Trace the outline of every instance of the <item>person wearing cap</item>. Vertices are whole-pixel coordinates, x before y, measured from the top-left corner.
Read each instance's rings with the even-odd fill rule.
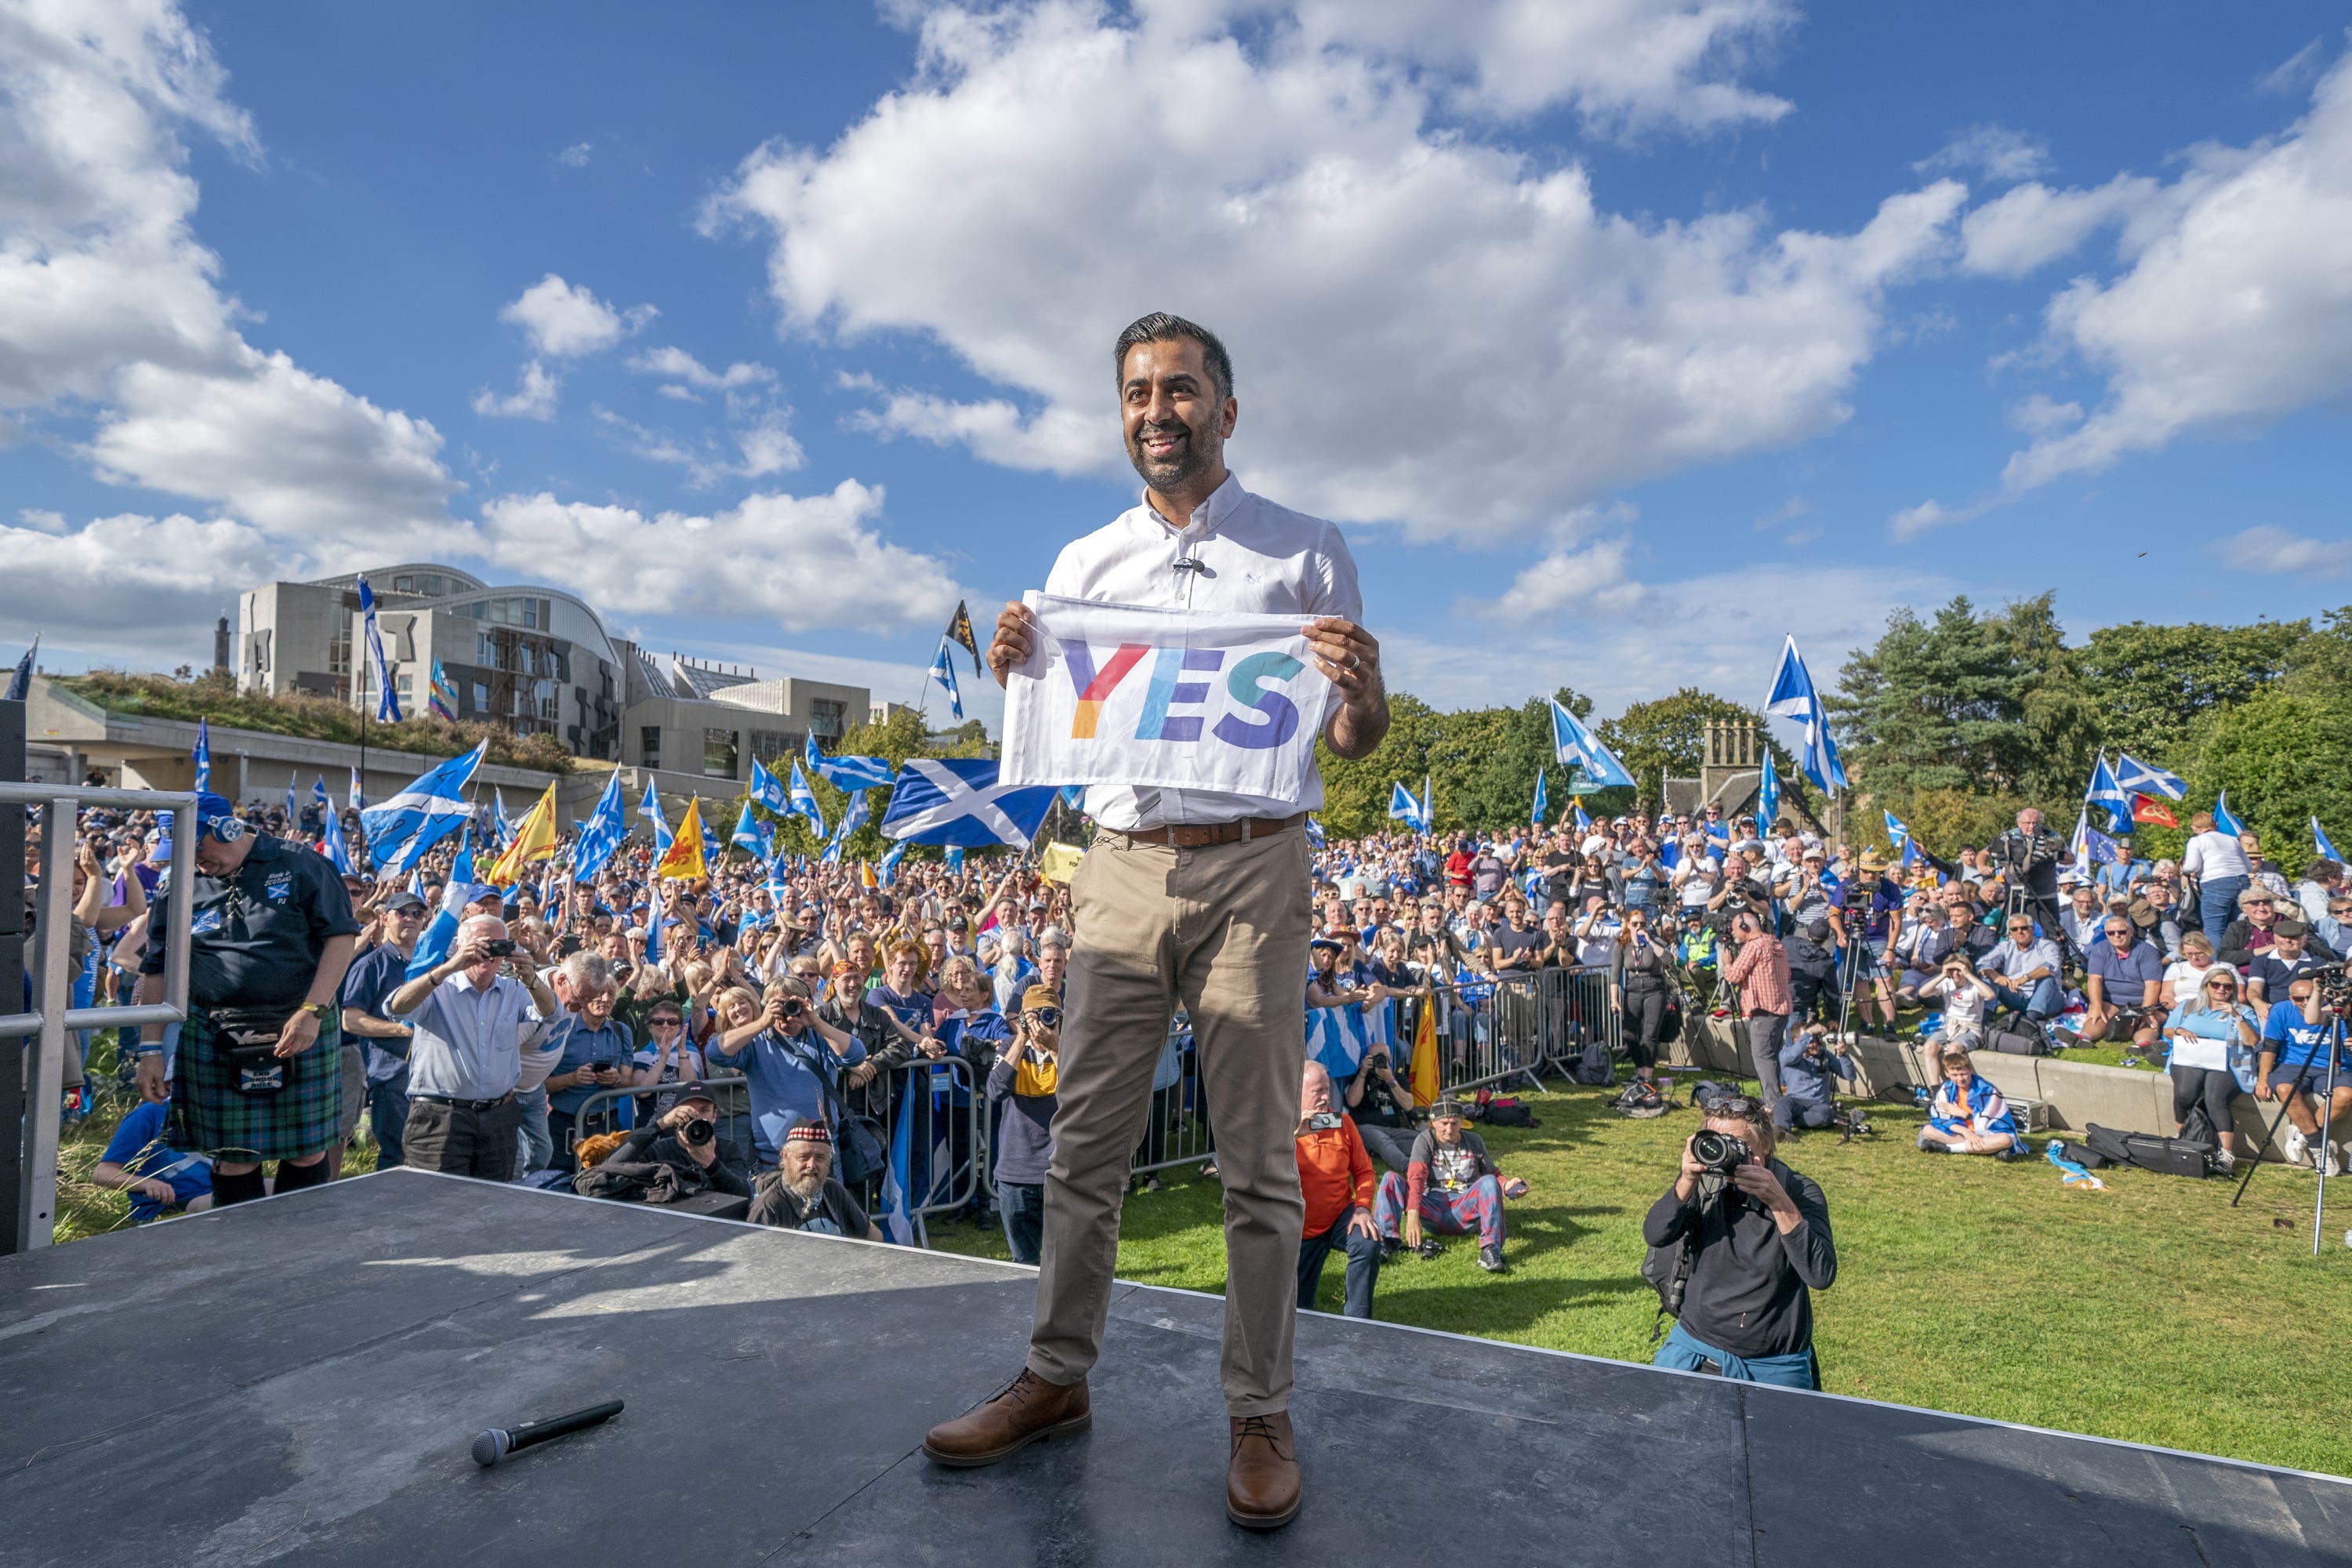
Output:
[[[2254,954],[2245,970],[2249,1002],[2260,1008],[2286,996],[2294,978],[2340,960],[2341,955],[2318,940],[2303,921],[2284,917],[2272,923],[2270,948]]]
[[[1374,1216],[1387,1255],[1404,1247],[1429,1258],[1440,1255],[1435,1241],[1424,1237],[1424,1228],[1449,1235],[1475,1233],[1479,1238],[1478,1266],[1489,1272],[1503,1272],[1507,1229],[1503,1200],[1525,1194],[1527,1183],[1505,1177],[1479,1135],[1466,1131],[1465,1107],[1449,1098],[1432,1106],[1430,1122],[1413,1141],[1405,1177],[1384,1173],[1376,1194]]]
[[[986,1091],[991,1102],[1005,1102],[992,1161],[1003,1225],[1013,1262],[1033,1265],[1039,1261],[1043,1236],[1045,1184],[1054,1153],[1052,1124],[1057,1110],[1058,1066],[1062,1009],[1058,992],[1040,983],[1027,989],[1015,1019],[1015,1033],[990,1071]]]
[[[387,1016],[383,1003],[405,980],[406,969],[428,915],[424,901],[404,889],[392,894],[378,907],[382,941],[359,955],[346,974],[340,997],[341,1032],[362,1045],[364,1093],[372,1132],[378,1147],[377,1168],[386,1169],[404,1163],[404,1135],[408,1111],[409,1052],[415,1031],[412,1023]]]
[[[2269,951],[2279,912],[2273,891],[2258,884],[2244,888],[2238,896],[2239,916],[2228,923],[2216,943],[2219,961],[2240,968],[2242,973],[2249,971],[2257,954]]]
[[[796,1121],[783,1133],[776,1168],[761,1173],[755,1184],[747,1220],[755,1225],[875,1241],[884,1240],[856,1200],[832,1173],[835,1141],[830,1128],[821,1120],[811,1118]]]
[[[182,1026],[170,1096],[173,1146],[214,1156],[214,1202],[221,1206],[264,1196],[262,1163],[276,1160],[278,1192],[320,1184],[331,1177],[326,1154],[337,1143],[343,1089],[337,994],[352,958],[359,926],[339,877],[325,858],[273,836],[251,832],[222,796],[206,792],[196,798],[194,875],[186,889],[162,884],[149,930],[167,932],[181,909],[189,921],[188,1017]],[[135,1074],[140,1092],[151,1102],[165,1099],[160,1025],[142,1027]],[[143,1005],[163,1000],[165,942],[148,942],[136,999]],[[256,1048],[238,1051],[225,1032],[233,1029]]]

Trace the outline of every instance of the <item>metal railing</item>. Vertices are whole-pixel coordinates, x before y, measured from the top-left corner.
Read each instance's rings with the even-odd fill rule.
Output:
[[[16,1251],[49,1246],[54,1237],[60,1110],[67,1035],[73,1030],[184,1022],[186,1015],[190,936],[190,903],[184,893],[175,899],[165,931],[164,1003],[128,1006],[70,1007],[73,974],[70,954],[78,811],[86,806],[177,812],[188,817],[173,830],[172,887],[185,890],[194,875],[196,796],[187,793],[0,782],[0,804],[38,808],[42,824],[42,868],[34,978],[35,1011],[0,1015],[0,1040],[36,1037],[20,1151],[19,1212],[11,1218]]]
[[[1171,1022],[1155,1077],[1144,1135],[1130,1162],[1130,1175],[1141,1175],[1186,1165],[1207,1163],[1214,1158],[1215,1149],[1205,1084],[1199,1071],[1199,1058],[1189,1020],[1181,1012]]]

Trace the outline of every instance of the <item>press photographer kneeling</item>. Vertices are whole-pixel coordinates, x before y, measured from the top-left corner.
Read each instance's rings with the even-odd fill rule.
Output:
[[[1813,1347],[1811,1290],[1827,1289],[1836,1277],[1835,1251],[1825,1199],[1818,1184],[1774,1158],[1773,1126],[1759,1100],[1732,1095],[1709,1103],[1704,1126],[1685,1143],[1677,1181],[1647,1212],[1643,1237],[1653,1251],[1643,1273],[1660,1288],[1663,1307],[1678,1320],[1653,1361],[1658,1366],[1790,1387],[1818,1389],[1822,1383]]]

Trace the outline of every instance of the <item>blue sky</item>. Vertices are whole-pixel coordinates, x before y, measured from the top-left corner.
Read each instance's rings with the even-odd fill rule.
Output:
[[[1897,605],[2057,591],[2066,622],[2305,616],[2338,604],[2352,332],[2352,83],[2340,10],[2326,6],[1801,6],[1780,0],[1504,0],[1428,8],[1379,0],[1153,0],[1134,6],[571,6],[562,15],[420,4],[394,10],[50,1],[0,26],[9,265],[0,266],[0,462],[14,504],[0,519],[0,648],[43,630],[48,665],[201,663],[212,616],[249,583],[431,554],[582,592],[622,635],[785,673],[846,674],[907,700],[958,596],[977,615],[1042,579],[1058,545],[1133,501],[1111,420],[1106,345],[1128,318],[1165,306],[1223,331],[1239,363],[1234,469],[1256,489],[1347,524],[1394,684],[1447,706],[1513,701],[1566,681],[1610,711],[1688,682],[1757,701],[1783,633],[1795,632],[1822,679]]]

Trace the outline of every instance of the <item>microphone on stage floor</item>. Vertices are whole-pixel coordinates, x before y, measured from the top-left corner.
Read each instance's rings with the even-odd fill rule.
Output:
[[[554,1437],[600,1424],[624,1410],[624,1401],[614,1400],[547,1420],[526,1423],[510,1429],[492,1428],[481,1432],[473,1442],[471,1453],[476,1464],[488,1468],[513,1452]]]

